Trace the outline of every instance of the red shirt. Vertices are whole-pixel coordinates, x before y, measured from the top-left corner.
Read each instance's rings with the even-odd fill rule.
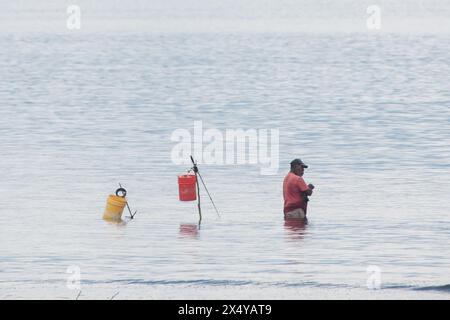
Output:
[[[284,208],[284,213],[286,213],[294,210],[300,208],[304,209],[306,214],[306,203],[303,192],[305,192],[309,188],[308,186],[302,177],[298,176],[291,172],[289,172],[285,178],[283,184]]]

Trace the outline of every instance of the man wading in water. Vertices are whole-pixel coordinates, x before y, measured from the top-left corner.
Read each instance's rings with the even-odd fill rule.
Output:
[[[306,219],[308,196],[312,195],[314,187],[312,184],[307,185],[303,178],[304,169],[309,167],[303,163],[301,159],[295,159],[290,163],[291,169],[285,178],[283,184],[284,208],[284,215],[285,219]]]

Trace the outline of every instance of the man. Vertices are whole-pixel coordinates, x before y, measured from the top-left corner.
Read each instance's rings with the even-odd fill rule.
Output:
[[[303,178],[304,169],[309,167],[300,159],[294,159],[290,164],[291,168],[284,180],[283,186],[284,206],[284,215],[285,219],[306,219],[308,196],[312,195],[314,187],[312,184],[307,185]]]

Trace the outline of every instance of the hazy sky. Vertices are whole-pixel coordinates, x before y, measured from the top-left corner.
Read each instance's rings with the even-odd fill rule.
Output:
[[[416,32],[446,33],[450,32],[450,5],[448,0],[237,0],[86,0],[50,0],[44,1],[26,0],[0,2],[0,30],[5,32],[28,31],[65,32],[65,22],[68,15],[66,11],[69,5],[78,5],[81,11],[83,26],[81,32],[98,31],[140,31],[149,32],[172,31],[227,32],[246,31],[339,32],[367,32],[366,21],[369,16],[366,9],[373,4],[381,9],[381,32]]]

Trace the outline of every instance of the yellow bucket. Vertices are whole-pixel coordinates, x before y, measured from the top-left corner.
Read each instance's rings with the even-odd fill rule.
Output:
[[[103,215],[103,219],[110,221],[115,221],[120,222],[122,214],[127,202],[125,198],[126,197],[121,197],[114,195],[110,195],[107,200],[106,207]]]

